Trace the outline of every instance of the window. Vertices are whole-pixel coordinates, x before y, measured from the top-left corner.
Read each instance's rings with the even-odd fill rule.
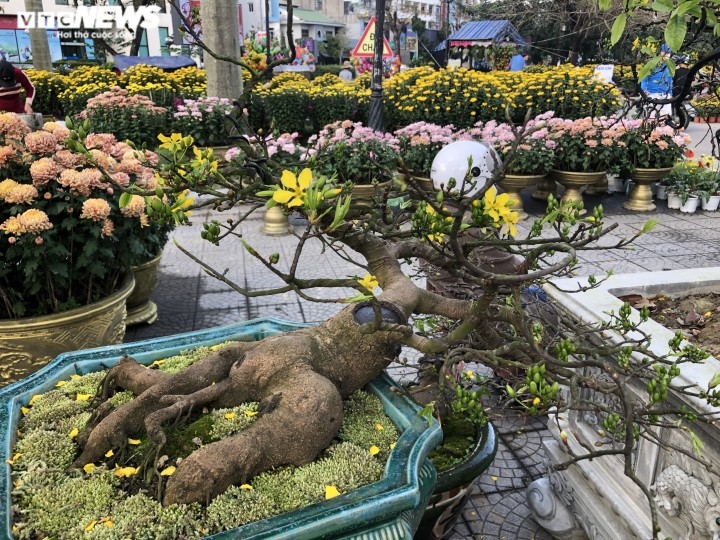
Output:
[[[170,52],[167,41],[169,36],[169,31],[167,27],[159,27],[158,29],[160,44],[161,56],[170,56]]]
[[[141,29],[142,34],[141,35],[140,46],[138,50],[138,57],[149,57],[149,50],[148,46],[147,33],[145,29]]]
[[[69,0],[55,0],[55,4],[58,5],[69,5]]]
[[[309,30],[307,29],[301,29],[301,37],[304,38],[309,38]]]
[[[352,11],[351,2],[346,0],[346,1],[343,2],[344,10],[344,14],[347,15],[351,13]]]
[[[249,4],[248,2],[248,11],[250,12],[254,12],[254,4],[250,2]]]
[[[323,3],[322,5],[322,0],[315,0],[315,11],[322,11]]]

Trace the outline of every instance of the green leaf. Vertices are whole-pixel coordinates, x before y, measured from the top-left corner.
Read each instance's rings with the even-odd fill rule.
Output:
[[[689,430],[689,435],[691,439],[692,443],[693,451],[698,457],[701,457],[704,446],[704,442],[693,432]]]
[[[680,3],[677,8],[673,11],[671,16],[681,16],[693,10],[698,6],[699,2],[698,0],[692,0]]]
[[[670,13],[674,10],[674,5],[672,0],[657,0],[651,4],[650,8],[655,11],[665,13]]]
[[[127,192],[123,192],[120,197],[119,200],[119,208],[123,208],[129,204],[132,198],[131,194]]]
[[[718,21],[718,19],[713,10],[708,8],[705,8],[704,10],[706,18],[708,23],[712,24],[716,24]]]
[[[641,80],[648,76],[652,71],[657,66],[661,59],[659,56],[655,56],[646,62],[642,67],[639,72],[638,76],[639,80]]]
[[[623,33],[625,29],[627,21],[627,13],[623,12],[616,18],[613,24],[611,32],[611,45],[615,45],[619,40]]]
[[[640,231],[643,234],[651,232],[656,226],[658,222],[657,218],[651,218],[643,225]]]
[[[599,0],[598,4],[600,9],[605,11],[610,9],[612,2],[612,0]]]
[[[435,402],[433,401],[416,413],[420,416],[425,417],[427,421],[429,426],[432,425],[433,417],[434,416]]]
[[[708,388],[712,389],[713,388],[720,384],[720,372],[717,372],[710,381],[708,385]]]
[[[682,46],[687,30],[687,24],[683,15],[671,16],[666,25],[664,34],[666,42],[672,51],[678,51]]]

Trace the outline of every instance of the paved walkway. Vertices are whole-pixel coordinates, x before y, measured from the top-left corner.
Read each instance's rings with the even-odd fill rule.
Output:
[[[247,299],[207,275],[171,243],[165,250],[161,263],[159,283],[152,297],[159,307],[159,320],[151,326],[129,328],[125,341],[133,341],[222,325],[263,316],[272,316],[296,322],[318,323],[342,308],[340,305],[310,303],[292,295]],[[657,201],[657,211],[647,214],[623,210],[624,193],[586,198],[586,206],[603,205],[608,222],[618,222],[618,226],[606,243],[634,233],[651,217],[659,219],[655,230],[639,239],[633,249],[591,252],[580,255],[581,263],[577,273],[601,275],[612,268],[617,273],[720,266],[720,212],[687,214],[667,209],[665,201]],[[542,540],[551,538],[531,519],[525,499],[525,486],[543,474],[541,440],[546,432],[543,420],[506,416],[496,422],[500,441],[497,456],[489,470],[478,480],[476,493],[466,508],[451,540],[478,539],[531,539]],[[215,218],[222,220],[238,215],[237,209],[220,215],[203,212],[193,216],[193,226],[177,229],[173,236],[184,247],[215,268],[227,271],[227,276],[247,288],[256,289],[273,283],[259,263],[249,255],[239,242],[223,244],[219,248],[201,240],[199,234],[204,220]],[[309,245],[301,261],[302,277],[363,275],[363,271],[336,256],[321,252],[319,243]],[[258,216],[244,224],[242,234],[251,245],[267,254],[278,252],[286,262],[294,251],[294,236],[270,237],[261,234],[262,219]],[[528,224],[543,212],[543,205],[531,199],[527,190],[523,195],[526,211],[532,215],[520,229],[527,230]],[[697,143],[697,153],[710,153],[709,141],[700,142],[707,126],[691,125],[690,132]]]

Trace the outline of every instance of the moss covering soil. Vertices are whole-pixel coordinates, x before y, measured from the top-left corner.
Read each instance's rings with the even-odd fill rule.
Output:
[[[360,390],[345,401],[343,423],[337,438],[314,462],[302,467],[283,468],[260,474],[249,484],[231,487],[205,507],[196,504],[163,506],[157,501],[166,481],[181,461],[199,447],[238,433],[257,419],[257,403],[247,403],[234,408],[197,411],[183,422],[166,428],[167,442],[159,454],[147,438],[129,439],[126,448],[108,452],[105,462],[87,465],[83,470],[68,469],[80,451],[75,438],[90,417],[90,403],[104,376],[103,371],[59,382],[54,390],[32,398],[23,410],[13,457],[10,461],[13,471],[13,534],[18,539],[95,540],[178,540],[202,537],[319,502],[381,479],[388,456],[399,435],[395,426],[385,414],[380,399]],[[220,346],[203,347],[154,363],[150,368],[175,374]],[[110,399],[117,408],[135,397],[128,392],[120,392]]]

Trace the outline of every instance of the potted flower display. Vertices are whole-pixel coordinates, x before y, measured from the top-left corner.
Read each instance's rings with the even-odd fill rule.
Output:
[[[308,143],[317,152],[315,158],[316,165],[315,169],[318,174],[329,178],[334,176],[339,184],[350,182],[353,186],[353,199],[356,203],[365,204],[372,200],[376,191],[388,188],[397,171],[400,148],[399,140],[392,134],[375,131],[358,123],[347,120],[327,125],[316,135],[311,136]]]
[[[173,131],[192,136],[200,147],[214,147],[216,151],[216,159],[222,159],[228,149],[226,137],[228,118],[234,106],[228,98],[208,97],[201,97],[196,99],[178,100],[175,107],[172,124]]]
[[[137,203],[121,209],[121,187],[133,183],[154,189],[155,176],[147,166],[154,154],[135,151],[126,144],[117,142],[112,135],[88,135],[82,128],[78,133],[86,148],[80,150],[78,140],[68,139],[69,130],[54,123],[46,123],[42,131],[31,133],[16,115],[3,113],[0,117],[0,168],[5,179],[0,182],[0,309],[0,325],[2,370],[17,377],[31,372],[61,352],[122,341],[125,329],[125,301],[135,286],[130,269],[144,249],[139,238],[148,218]]]
[[[689,136],[683,133],[678,134],[670,127],[652,120],[622,120],[622,127],[625,131],[620,140],[625,149],[626,166],[630,171],[629,177],[634,181],[634,186],[628,197],[628,201],[623,204],[624,208],[635,211],[653,211],[656,207],[652,202],[652,192],[650,186],[653,182],[661,180],[670,172],[674,164],[681,158],[686,147],[690,140]]]
[[[541,115],[528,122],[525,131],[528,135],[520,144],[514,144],[517,137],[517,129],[511,124],[491,121],[484,124],[478,123],[475,128],[480,131],[479,135],[481,139],[492,144],[503,161],[511,151],[514,155],[498,184],[510,195],[510,199],[516,201],[511,208],[518,213],[518,220],[525,220],[528,216],[523,207],[520,193],[524,188],[537,184],[543,180],[553,167],[555,156],[554,149],[557,145],[556,141],[549,137],[547,122],[554,115],[550,112]]]
[[[617,167],[618,159],[623,150],[617,143],[624,129],[618,119],[613,117],[601,117],[593,118],[587,117],[574,120],[553,118],[548,121],[550,138],[556,142],[554,167],[550,175],[566,188],[562,198],[563,202],[571,201],[582,202],[580,190],[584,186],[590,186],[607,180],[607,172],[612,172]]]
[[[441,126],[425,122],[416,122],[395,131],[394,135],[398,138],[402,159],[406,167],[419,187],[427,192],[433,192],[433,185],[430,175],[432,163],[438,152],[446,145],[457,139],[453,125]]]

